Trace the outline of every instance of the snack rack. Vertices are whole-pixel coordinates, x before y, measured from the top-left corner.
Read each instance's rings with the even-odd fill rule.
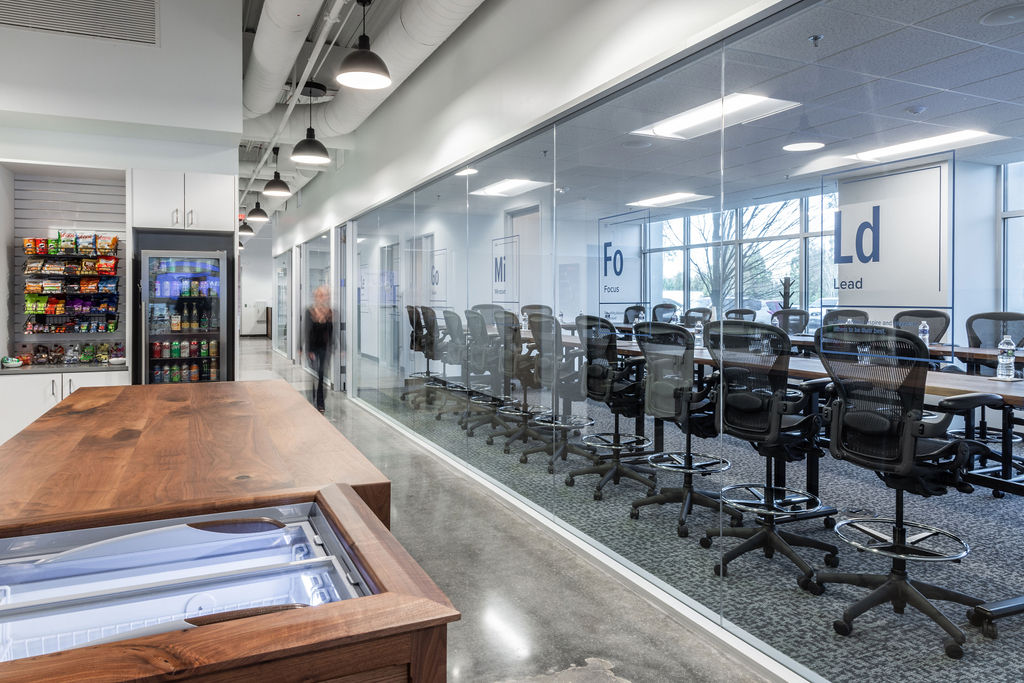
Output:
[[[95,249],[95,234],[79,230],[74,233],[84,236],[85,251],[60,245],[58,236],[58,253],[49,253],[49,242],[61,233],[54,230],[48,238],[34,240],[48,246],[45,253],[26,253],[25,243],[29,240],[19,238],[14,246],[11,326],[12,356],[34,351],[35,345],[44,344],[52,350],[58,344],[67,350],[74,344],[83,350],[87,344],[96,347],[105,343],[112,350],[117,343],[124,347],[126,338],[125,321],[125,246],[121,235],[109,231],[106,236],[117,238],[116,246],[103,255],[116,257],[116,265],[112,273],[83,272],[83,264],[98,262],[100,255]],[[33,298],[59,302],[63,309],[58,312],[48,305],[40,312],[30,312],[28,305]],[[42,293],[26,293],[27,284],[46,281],[51,287],[59,284],[59,290]],[[47,264],[49,272],[26,273],[26,264],[41,260]],[[83,280],[89,284],[104,280],[104,290],[80,292]],[[57,361],[62,370],[74,369],[77,364]],[[77,311],[72,305],[76,301],[83,303]],[[60,331],[43,331],[48,326]],[[34,330],[28,330],[30,323]]]

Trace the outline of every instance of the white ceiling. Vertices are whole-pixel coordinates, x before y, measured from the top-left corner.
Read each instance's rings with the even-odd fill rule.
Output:
[[[979,18],[1011,0],[826,0],[807,4],[767,26],[729,40],[726,44],[565,122],[474,164],[481,171],[468,180],[471,190],[507,177],[549,181],[565,192],[558,194],[558,218],[591,220],[628,211],[627,202],[677,191],[693,192],[714,197],[686,207],[705,211],[723,204],[730,207],[764,197],[819,188],[821,175],[800,174],[800,168],[823,156],[836,157],[969,127],[1009,137],[1005,140],[965,148],[957,152],[956,159],[995,164],[1024,159],[1024,23],[992,27],[980,25]],[[641,139],[651,144],[642,148],[630,131],[736,91],[800,102],[801,107],[691,140]],[[449,204],[455,212],[465,200],[465,178],[444,179],[421,191],[416,202],[418,211]],[[828,145],[818,152],[786,153],[780,148],[804,116]],[[502,199],[473,197],[469,210],[484,213]],[[816,33],[824,36],[816,48],[808,38]]]

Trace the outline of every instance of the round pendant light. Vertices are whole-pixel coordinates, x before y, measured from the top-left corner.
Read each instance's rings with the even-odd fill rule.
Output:
[[[270,219],[268,213],[260,207],[260,203],[257,201],[254,208],[248,212],[246,217],[247,221],[261,223],[268,222]]]
[[[339,84],[356,89],[374,90],[389,87],[392,82],[389,71],[382,58],[370,49],[370,40],[365,31],[366,9],[372,0],[356,0],[363,7],[362,32],[358,39],[356,48],[342,59],[336,78]]]
[[[255,232],[253,228],[247,221],[243,220],[238,229],[238,233],[241,235],[253,235]]]
[[[321,84],[310,81],[303,87],[302,94],[309,98],[309,125],[307,129],[306,138],[298,142],[294,147],[289,158],[296,163],[318,165],[328,164],[331,159],[328,151],[324,145],[315,138],[315,132],[312,126],[312,97],[323,97],[326,93],[326,88]]]
[[[262,192],[263,196],[282,197],[286,198],[291,196],[292,192],[286,182],[281,179],[280,174],[276,169],[278,161],[279,148],[274,146],[273,151],[275,162],[275,171],[272,179],[267,182]]]

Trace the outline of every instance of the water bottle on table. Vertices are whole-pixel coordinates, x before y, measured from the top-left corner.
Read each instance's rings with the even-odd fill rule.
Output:
[[[930,345],[930,329],[928,324],[926,320],[922,320],[919,326],[918,331],[918,335],[925,345],[928,346]]]
[[[702,320],[698,319],[695,326],[694,331],[694,340],[696,348],[704,348],[704,328]]]
[[[1012,379],[1014,376],[1015,344],[1009,335],[1005,335],[998,345],[998,362],[996,376],[999,379]]]

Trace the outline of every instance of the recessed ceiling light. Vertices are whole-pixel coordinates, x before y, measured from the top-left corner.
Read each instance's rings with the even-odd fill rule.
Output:
[[[994,135],[986,132],[968,129],[936,136],[933,136],[850,155],[847,158],[863,161],[879,161],[891,157],[896,157],[927,149],[942,148],[955,148],[979,144],[992,141],[1006,139],[1005,136]]]
[[[526,179],[505,179],[471,192],[469,194],[480,196],[512,197],[549,185],[551,183],[535,181]]]
[[[784,145],[782,149],[788,152],[797,152],[812,151],[820,149],[826,145],[822,142],[814,141],[808,141],[806,142],[796,142]]]
[[[646,207],[665,207],[710,198],[710,196],[686,192],[678,192],[659,196],[628,203],[627,206]]]
[[[979,20],[980,24],[986,26],[1004,26],[1024,22],[1024,3],[1017,3],[1006,6],[991,11],[982,16]]]
[[[801,103],[742,93],[733,93],[723,98],[715,100],[631,132],[631,134],[684,140],[715,132],[725,127],[746,123],[797,107]]]
[[[455,176],[468,176],[473,175],[478,173],[477,169],[467,167],[454,173]]]

